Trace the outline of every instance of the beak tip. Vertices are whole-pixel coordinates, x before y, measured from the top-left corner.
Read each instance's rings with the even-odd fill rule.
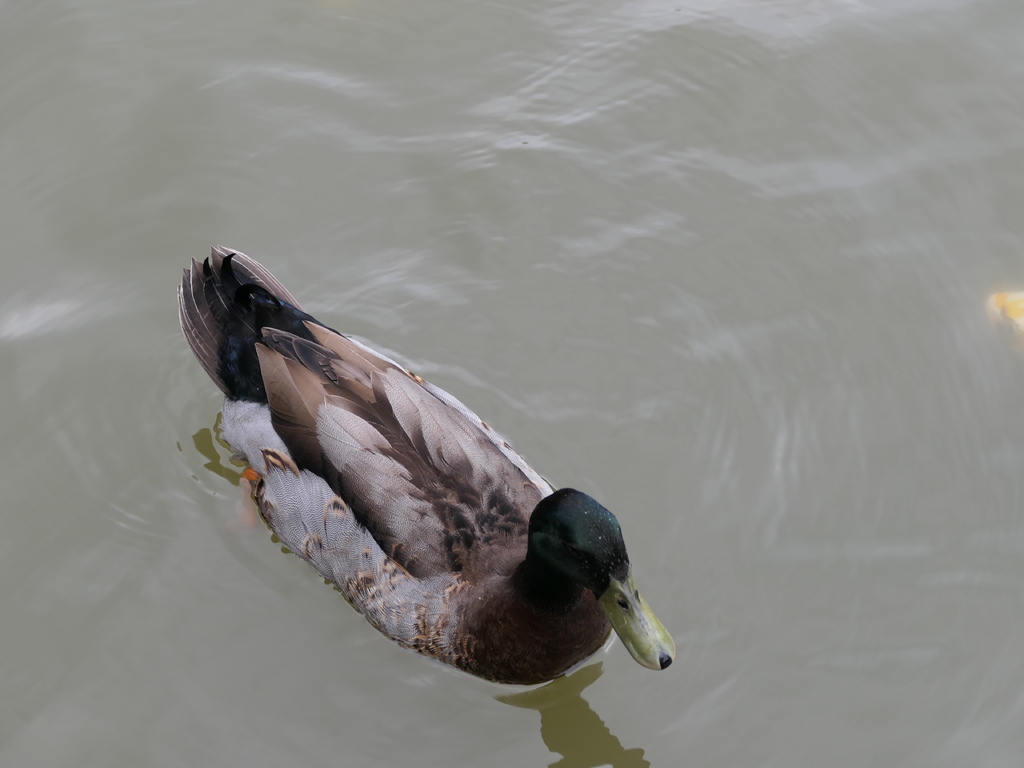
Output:
[[[659,655],[659,659],[660,669],[663,670],[667,668],[672,663],[673,659],[669,654],[665,652],[661,652]]]

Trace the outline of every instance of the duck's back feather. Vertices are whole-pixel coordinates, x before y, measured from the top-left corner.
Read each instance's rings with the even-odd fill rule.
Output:
[[[508,459],[507,448],[468,415],[448,406],[406,370],[323,328],[309,324],[316,343],[283,332],[267,331],[258,350],[274,426],[298,464],[321,475],[346,502],[385,552],[410,573],[420,578],[445,573],[459,574],[471,582],[497,568],[512,567],[524,558],[529,514],[549,489]]]
[[[551,488],[499,435],[457,399],[366,346],[324,326],[303,311],[288,291],[261,265],[238,252],[215,247],[208,261],[186,270],[179,295],[180,315],[185,335],[204,368],[231,400],[247,400],[268,406],[273,434],[295,466],[320,478],[350,507],[354,516],[388,556],[415,578],[451,573],[473,582],[495,572],[506,573],[524,557],[529,514]],[[265,467],[257,440],[255,445],[242,434],[224,434],[258,471]]]

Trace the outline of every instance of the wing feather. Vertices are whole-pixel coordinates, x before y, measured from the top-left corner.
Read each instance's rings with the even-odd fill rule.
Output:
[[[493,569],[496,558],[485,550],[499,540],[504,555],[522,558],[530,512],[550,488],[527,466],[505,441],[458,401],[365,346],[312,322],[306,324],[314,341],[280,330],[265,330],[259,356],[274,426],[298,464],[324,477],[387,554],[414,576],[472,572],[479,562]],[[509,546],[509,540],[521,539],[520,546]]]

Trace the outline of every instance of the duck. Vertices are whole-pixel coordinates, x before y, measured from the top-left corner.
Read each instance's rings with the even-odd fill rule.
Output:
[[[675,642],[637,589],[618,518],[588,494],[572,488],[553,488],[492,428],[455,397],[377,351],[315,319],[264,266],[239,251],[215,246],[209,258],[185,268],[178,293],[181,330],[199,363],[223,394],[221,435],[247,465],[259,514],[286,549],[306,561],[379,631],[402,646],[480,678],[497,683],[531,685],[557,679],[601,649],[614,631],[633,658],[644,667],[663,671],[675,658]]]

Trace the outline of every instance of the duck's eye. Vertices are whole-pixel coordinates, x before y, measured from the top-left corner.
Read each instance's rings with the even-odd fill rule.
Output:
[[[581,556],[581,550],[575,545],[568,542],[564,542],[564,547],[567,553],[575,557]]]
[[[629,604],[625,597],[620,596],[617,600],[617,604],[619,608],[623,611],[628,613],[630,609]]]

